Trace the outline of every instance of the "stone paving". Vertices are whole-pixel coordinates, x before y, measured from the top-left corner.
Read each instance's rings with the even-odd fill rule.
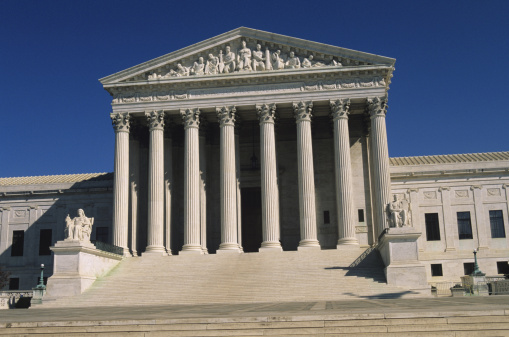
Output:
[[[244,318],[266,316],[289,316],[340,315],[363,315],[394,314],[400,317],[424,316],[444,312],[454,312],[459,315],[469,316],[484,312],[496,312],[503,315],[509,315],[509,296],[490,296],[488,297],[462,297],[403,299],[363,299],[339,301],[307,302],[296,302],[284,303],[280,302],[266,303],[231,304],[183,305],[111,307],[63,308],[40,308],[5,310],[0,311],[0,326],[10,323],[19,322],[107,321],[118,321],[133,320],[137,321],[152,320],[222,318]]]

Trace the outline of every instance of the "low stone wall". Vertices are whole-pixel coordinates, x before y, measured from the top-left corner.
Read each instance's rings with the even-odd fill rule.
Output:
[[[12,290],[8,291],[0,291],[0,309],[8,309],[15,308],[18,301],[22,298],[30,298],[33,296],[33,292],[30,290],[26,290],[22,291],[18,290]]]

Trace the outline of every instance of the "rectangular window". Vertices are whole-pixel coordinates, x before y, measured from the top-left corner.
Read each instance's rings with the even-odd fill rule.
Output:
[[[363,222],[365,221],[364,214],[364,210],[362,209],[358,209],[358,220],[359,222]]]
[[[468,262],[470,263],[464,263],[464,275],[469,275],[473,273],[474,271],[474,265],[473,261],[472,263]]]
[[[490,222],[491,232],[492,238],[506,238],[505,231],[503,218],[503,214],[501,210],[492,210],[490,211],[489,212]]]
[[[19,278],[10,278],[9,281],[9,290],[19,290]]]
[[[97,227],[96,230],[96,241],[105,242],[103,243],[108,243],[109,238],[109,234],[108,227]]]
[[[431,276],[443,276],[442,264],[431,264]]]
[[[330,224],[330,215],[329,211],[324,211],[323,216],[324,214],[324,224]]]
[[[440,233],[439,224],[438,213],[426,213],[425,216],[426,233],[427,241],[439,241],[440,239]]]
[[[24,232],[23,230],[19,231],[13,231],[12,243],[11,250],[11,256],[23,256],[24,246]]]
[[[473,239],[471,222],[470,213],[471,212],[457,212],[457,219],[458,227],[459,239]]]
[[[39,255],[51,255],[51,252],[50,247],[52,243],[52,230],[50,229],[42,229],[40,230],[39,243]]]
[[[498,274],[502,274],[506,275],[509,274],[509,263],[506,261],[498,261],[497,264],[497,272]]]

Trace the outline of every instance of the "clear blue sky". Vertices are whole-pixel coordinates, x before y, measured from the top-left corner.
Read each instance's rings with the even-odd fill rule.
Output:
[[[387,120],[390,156],[403,156],[500,151],[509,151],[507,136],[509,122],[509,1],[288,1],[106,1],[48,1],[0,0],[0,115],[0,177],[103,172],[112,172],[113,166],[114,134],[109,117],[111,97],[102,88],[98,79],[162,55],[242,26],[396,58],[396,69],[390,91]]]

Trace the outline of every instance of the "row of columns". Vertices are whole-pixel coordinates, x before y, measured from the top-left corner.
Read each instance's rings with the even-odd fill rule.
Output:
[[[206,173],[205,161],[199,159],[204,156],[204,139],[200,140],[200,110],[196,108],[180,110],[185,131],[184,186],[184,243],[181,253],[206,254],[206,206],[205,179],[199,176]],[[216,253],[241,252],[239,220],[240,212],[238,205],[240,194],[239,184],[238,147],[235,132],[236,108],[232,106],[216,107],[220,130],[220,177],[221,243]],[[260,124],[261,188],[262,196],[262,226],[263,240],[260,251],[281,251],[279,211],[279,196],[277,180],[275,130],[276,104],[255,105]],[[334,126],[334,144],[337,210],[339,240],[338,245],[356,245],[353,194],[348,118],[350,103],[349,99],[339,99],[330,103]],[[301,240],[298,249],[321,248],[317,239],[316,213],[311,123],[313,102],[294,102],[293,108],[297,126],[297,146],[299,203]],[[149,126],[150,140],[149,150],[147,247],[144,254],[165,254],[169,247],[164,248],[164,202],[170,198],[169,189],[165,189],[164,156],[164,111],[152,111],[146,113]],[[128,240],[129,142],[129,113],[115,113],[112,117],[115,134],[114,208],[113,217],[113,244],[123,248],[125,255],[129,255]],[[375,219],[381,232],[387,225],[385,210],[390,198],[390,182],[386,131],[385,126],[385,99],[368,99],[368,111],[371,117],[371,141],[373,152]]]

